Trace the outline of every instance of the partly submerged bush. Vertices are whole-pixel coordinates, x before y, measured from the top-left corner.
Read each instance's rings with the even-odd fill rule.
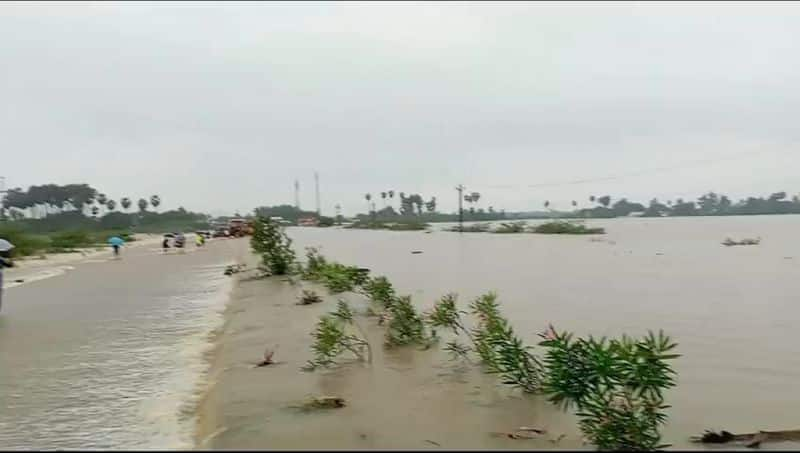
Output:
[[[520,222],[501,223],[500,226],[492,232],[502,234],[507,233],[523,233],[526,229],[527,223],[523,221],[518,221]]]
[[[422,316],[417,312],[411,301],[411,296],[402,296],[395,299],[392,304],[388,307],[389,316],[389,320],[386,333],[386,346],[400,346],[418,343],[424,343],[428,338],[426,334],[425,327]]]
[[[302,277],[307,280],[317,281],[325,285],[331,293],[339,293],[347,291],[352,291],[365,284],[369,279],[368,271],[354,266],[348,266],[335,262],[328,262],[319,252],[316,248],[310,247],[306,249],[306,266],[301,269]]]
[[[298,302],[299,305],[308,305],[322,302],[322,298],[315,291],[311,290],[303,290]]]
[[[315,357],[308,362],[304,369],[309,372],[321,367],[330,367],[336,363],[336,358],[343,353],[349,352],[358,360],[365,360],[371,363],[371,348],[365,336],[353,319],[353,313],[347,303],[340,300],[337,305],[337,310],[321,317],[313,334],[314,342],[311,347]],[[356,329],[360,335],[350,332],[351,328]]]
[[[362,286],[364,294],[373,302],[384,308],[389,307],[395,299],[395,291],[390,281],[385,276],[379,276],[367,280]]]
[[[456,309],[456,295],[451,293],[441,298],[427,316],[428,322],[431,326],[451,329],[455,334],[463,334],[471,340],[472,346],[463,345],[455,341],[448,343],[445,349],[455,356],[467,358],[470,351],[474,352],[479,356],[487,371],[499,375],[503,383],[518,387],[527,392],[535,392],[540,389],[542,377],[542,366],[538,359],[530,352],[531,348],[524,345],[521,339],[517,337],[509,323],[500,313],[496,294],[490,292],[475,299],[470,306],[470,311],[477,319],[476,327],[467,330],[461,316],[468,313]]]
[[[486,232],[490,231],[490,225],[487,223],[477,223],[479,224],[464,225],[463,228],[457,225],[447,229],[446,231],[455,232]]]
[[[577,223],[565,221],[554,221],[534,226],[531,232],[541,234],[604,234],[605,230],[602,228],[590,228],[581,223]]]
[[[268,272],[274,275],[283,275],[288,274],[292,270],[295,257],[295,253],[291,246],[292,241],[286,234],[280,225],[266,217],[258,216],[254,223],[253,234],[251,238],[251,246],[254,251],[261,255],[263,268]]]
[[[392,222],[370,221],[359,220],[347,226],[346,228],[355,229],[379,229],[395,231],[415,231],[424,230],[430,226],[427,223],[414,221],[404,222]]]
[[[675,385],[674,377],[675,373],[667,362],[679,356],[670,352],[677,345],[661,332],[656,336],[652,332],[638,341],[625,336],[620,339],[572,339],[572,334],[556,332],[551,326],[540,345],[546,348],[544,363],[547,371],[543,389],[553,403],[566,407],[576,405],[581,432],[600,450],[642,451],[660,449],[668,446],[661,443],[660,428],[668,419],[664,411],[668,406],[664,402],[663,391]]]

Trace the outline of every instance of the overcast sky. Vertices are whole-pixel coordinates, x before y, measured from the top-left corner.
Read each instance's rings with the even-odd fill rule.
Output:
[[[219,213],[249,210],[258,205],[294,203],[293,181],[300,179],[302,208],[314,208],[313,172],[319,171],[324,215],[338,202],[346,215],[365,210],[364,194],[390,190],[436,196],[443,211],[455,210],[457,199],[454,186],[460,183],[482,194],[481,205],[510,210],[539,210],[545,200],[562,209],[574,199],[585,205],[590,195],[626,196],[635,200],[690,198],[713,189],[736,198],[779,191],[800,193],[800,4],[643,4],[425,3],[152,3],[138,2],[89,4],[5,2],[0,3],[0,169],[10,187],[47,183],[87,182],[114,198],[161,195],[165,206]]]

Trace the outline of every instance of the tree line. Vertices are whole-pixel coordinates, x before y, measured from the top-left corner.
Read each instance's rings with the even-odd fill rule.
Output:
[[[569,215],[576,215],[580,217],[622,217],[637,213],[644,217],[685,216],[763,215],[772,214],[793,214],[800,213],[800,197],[796,195],[789,198],[788,193],[783,191],[772,193],[765,197],[747,197],[734,202],[730,197],[710,191],[694,200],[685,200],[681,197],[674,200],[660,201],[656,198],[651,199],[647,206],[621,198],[614,203],[610,195],[599,197],[590,196],[589,200],[595,207],[572,211]],[[573,200],[573,207],[577,204]],[[550,206],[547,201],[545,207]]]
[[[21,220],[25,218],[44,218],[53,214],[59,214],[65,212],[77,212],[94,217],[103,214],[113,212],[119,207],[126,212],[134,205],[130,197],[122,197],[117,200],[110,197],[85,183],[61,185],[54,184],[32,185],[26,190],[19,188],[10,189],[3,198],[0,215],[3,219],[7,216],[14,220]],[[139,198],[136,204],[141,212],[145,212],[150,205],[156,210],[161,204],[161,196],[153,195],[148,198]]]

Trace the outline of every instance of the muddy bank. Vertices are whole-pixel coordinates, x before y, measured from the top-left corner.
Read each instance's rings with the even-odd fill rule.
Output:
[[[323,303],[301,306],[295,304],[304,284],[293,286],[279,279],[249,280],[243,275],[239,280],[225,314],[227,323],[217,334],[208,392],[199,407],[198,448],[203,449],[384,449],[393,448],[524,449],[581,448],[582,444],[572,416],[560,412],[541,399],[527,396],[499,384],[495,378],[482,373],[474,367],[451,361],[439,348],[422,351],[414,347],[386,351],[381,346],[384,332],[375,318],[359,317],[358,322],[365,330],[374,349],[373,365],[347,363],[328,371],[304,372],[300,369],[310,357],[311,332],[319,316],[334,309],[337,297],[345,298],[357,309],[366,304],[361,296],[350,294],[329,296],[324,288],[314,288],[326,299]],[[315,395],[333,395],[345,398],[347,406],[343,408],[304,413],[289,407]],[[510,431],[522,426],[532,426],[549,430],[540,439],[518,440],[493,436],[492,432]],[[275,365],[258,368],[254,366],[268,347],[276,348]]]

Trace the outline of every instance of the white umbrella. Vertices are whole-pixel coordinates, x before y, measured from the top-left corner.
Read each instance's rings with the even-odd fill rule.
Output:
[[[2,239],[0,239],[0,252],[7,252],[14,248],[15,246],[6,240]]]

